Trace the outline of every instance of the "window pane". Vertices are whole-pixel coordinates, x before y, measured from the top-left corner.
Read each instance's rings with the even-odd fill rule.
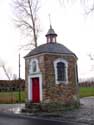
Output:
[[[32,66],[33,72],[36,72],[37,68],[36,66],[36,62],[34,61],[33,60]]]
[[[65,66],[65,64],[61,62],[60,62],[58,63],[57,64],[57,74],[58,78],[57,76],[58,81],[65,81],[66,79]]]

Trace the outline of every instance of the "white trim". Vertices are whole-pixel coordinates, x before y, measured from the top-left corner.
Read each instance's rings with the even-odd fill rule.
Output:
[[[32,80],[30,79],[38,77],[39,79],[40,92],[40,101],[42,101],[42,75],[40,73],[38,74],[28,76],[28,100],[31,101],[32,101]]]
[[[61,58],[57,59],[54,61],[54,66],[55,74],[55,78],[56,84],[62,83],[63,82],[67,84],[68,82],[68,62],[65,60]],[[65,70],[66,74],[66,81],[58,81],[57,78],[58,77],[57,74],[57,63],[59,62],[63,62],[65,64],[66,68]]]
[[[38,59],[34,58],[32,58],[29,64],[29,74],[40,72],[39,66],[38,63]],[[36,72],[33,72],[33,64],[34,60],[36,63]]]
[[[28,79],[28,100],[31,101],[32,94],[31,91],[32,90],[31,85],[31,80],[29,76]]]

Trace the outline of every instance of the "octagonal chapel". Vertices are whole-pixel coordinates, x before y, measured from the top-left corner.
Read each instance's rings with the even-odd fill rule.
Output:
[[[65,104],[69,103],[71,104],[77,102],[79,102],[79,95],[78,82],[77,63],[77,56],[70,50],[62,44],[58,43],[57,42],[57,35],[51,25],[46,35],[46,43],[41,45],[34,49],[29,52],[25,57],[25,76],[26,84],[27,100],[30,102],[35,103],[39,103],[44,102],[42,103],[58,102],[62,102]]]

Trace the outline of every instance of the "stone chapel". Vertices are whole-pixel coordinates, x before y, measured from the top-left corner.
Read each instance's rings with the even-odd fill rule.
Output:
[[[66,47],[64,45],[57,42],[57,35],[51,25],[46,35],[46,43],[39,46],[30,51],[25,57],[25,76],[27,97],[27,101],[28,101],[32,103],[39,103],[44,102],[42,103],[58,102],[62,102],[65,104],[71,104],[78,103],[79,101],[79,92],[78,81],[77,62],[77,56],[71,51]]]

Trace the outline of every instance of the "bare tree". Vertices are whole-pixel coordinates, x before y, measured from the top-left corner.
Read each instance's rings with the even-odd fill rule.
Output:
[[[85,12],[87,15],[93,12],[94,10],[94,0],[80,0],[80,3],[83,5]]]
[[[0,60],[0,68],[2,68],[5,74],[5,76],[9,79],[7,80],[11,80],[12,76],[12,74],[8,67],[7,67],[5,63],[1,58]]]
[[[2,67],[6,76],[8,79],[9,80],[11,80],[11,78],[10,74],[6,68],[5,65],[2,65]]]
[[[93,60],[94,62],[94,55],[92,54],[87,55],[89,56],[90,60]]]
[[[83,9],[84,9],[86,14],[88,14],[94,11],[94,0],[58,0],[61,5],[63,4],[64,5],[72,3],[70,4],[72,4],[78,1],[80,2],[83,7]]]
[[[37,47],[37,44],[38,34],[40,30],[39,23],[38,11],[39,9],[39,0],[14,0],[13,2],[13,6],[15,10],[15,18],[17,19],[15,19],[17,27],[23,30],[26,34],[25,33],[26,37],[30,37],[30,43],[25,44],[28,45],[34,45],[32,46]]]

